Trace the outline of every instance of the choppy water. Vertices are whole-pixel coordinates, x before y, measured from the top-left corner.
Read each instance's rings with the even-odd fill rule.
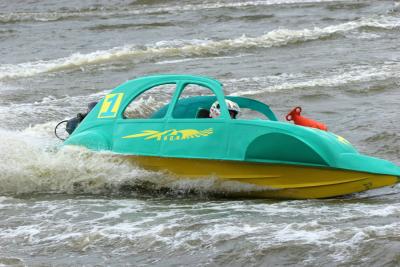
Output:
[[[332,131],[346,137],[363,153],[387,159],[400,164],[400,127],[397,119],[400,96],[400,4],[396,1],[340,1],[306,0],[228,1],[159,1],[155,0],[105,1],[0,1],[0,266],[74,266],[78,265],[145,266],[274,266],[290,265],[311,266],[400,266],[400,187],[386,188],[338,199],[305,201],[235,200],[223,198],[225,192],[248,189],[233,183],[221,183],[211,178],[203,181],[176,181],[162,174],[142,170],[108,154],[96,154],[80,149],[62,148],[51,132],[57,122],[85,109],[87,102],[98,99],[122,82],[143,75],[158,73],[187,73],[211,76],[222,81],[228,93],[256,98],[269,104],[281,119],[294,106],[301,105],[308,115],[326,123]]]

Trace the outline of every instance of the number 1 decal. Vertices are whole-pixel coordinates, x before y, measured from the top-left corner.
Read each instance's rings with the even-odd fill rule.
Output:
[[[98,115],[98,118],[112,118],[116,117],[118,111],[123,97],[123,93],[116,93],[114,94],[110,94],[106,95],[104,99]]]

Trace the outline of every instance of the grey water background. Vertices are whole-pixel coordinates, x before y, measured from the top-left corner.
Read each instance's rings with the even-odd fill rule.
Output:
[[[284,201],[222,198],[220,193],[247,189],[236,185],[219,183],[211,178],[200,181],[176,181],[159,173],[147,172],[105,153],[95,154],[76,148],[60,148],[61,143],[51,134],[57,122],[85,109],[87,103],[100,98],[116,86],[129,79],[155,73],[185,73],[205,75],[217,78],[224,84],[227,93],[259,99],[270,105],[280,119],[294,106],[301,105],[305,114],[327,124],[330,130],[348,139],[363,153],[387,159],[400,164],[399,104],[400,96],[400,3],[395,1],[325,1],[319,0],[213,1],[159,1],[155,0],[103,1],[0,1],[0,266],[280,266],[287,265],[310,266],[400,266],[400,187],[396,186],[329,200]]]

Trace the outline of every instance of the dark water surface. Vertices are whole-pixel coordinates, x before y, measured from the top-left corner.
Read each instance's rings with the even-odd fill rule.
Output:
[[[288,265],[311,266],[400,266],[400,187],[386,188],[338,199],[301,201],[235,200],[218,197],[214,194],[239,189],[232,185],[221,185],[212,179],[200,181],[176,181],[161,174],[144,171],[106,154],[95,154],[79,149],[60,149],[61,143],[51,134],[57,122],[85,109],[87,102],[99,99],[117,85],[129,79],[155,73],[185,73],[205,75],[220,79],[228,93],[259,99],[269,104],[281,120],[293,106],[301,105],[307,115],[326,123],[332,131],[351,141],[361,152],[400,163],[400,127],[398,112],[400,97],[400,3],[396,1],[333,1],[303,0],[231,1],[160,1],[154,0],[100,1],[12,1],[0,0],[0,266],[147,266],[279,266]]]

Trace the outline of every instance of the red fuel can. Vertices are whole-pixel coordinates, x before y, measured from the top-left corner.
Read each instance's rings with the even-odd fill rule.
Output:
[[[290,112],[286,115],[286,117],[287,121],[291,121],[293,120],[296,125],[306,126],[307,127],[316,128],[322,130],[327,131],[328,129],[326,125],[320,122],[301,116],[302,108],[300,107],[296,107]]]

